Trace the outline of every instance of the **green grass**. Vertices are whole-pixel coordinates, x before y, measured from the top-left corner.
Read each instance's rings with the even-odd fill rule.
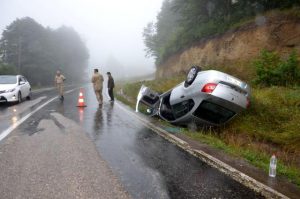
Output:
[[[251,108],[227,126],[225,130],[231,131],[235,128],[236,133],[246,135],[259,141],[263,141],[274,145],[294,151],[300,151],[300,136],[299,132],[300,126],[300,88],[270,87],[272,88],[254,88],[253,91],[252,104]]]
[[[133,108],[135,107],[136,99],[141,86],[143,85],[147,86],[156,91],[162,93],[170,89],[175,85],[180,82],[184,80],[185,76],[182,75],[171,78],[165,79],[160,79],[153,81],[144,81],[133,83],[126,83],[116,88],[117,92],[116,91],[117,96],[121,97],[121,98],[125,98],[124,96],[126,96],[126,102],[127,100],[126,104]],[[124,95],[122,96],[118,91],[122,90]]]
[[[231,155],[244,158],[253,165],[262,169],[267,173],[269,168],[270,154],[263,152],[254,148],[249,147],[245,147],[235,146],[230,144],[226,144],[224,140],[220,139],[217,135],[207,134],[207,132],[190,132],[187,130],[183,133],[189,137],[200,142],[205,143],[214,147],[218,149],[222,150]],[[279,159],[278,163],[277,172],[278,175],[286,176],[290,181],[294,183],[300,187],[300,174],[299,167],[292,165],[287,164]]]
[[[300,163],[299,159],[300,151],[300,87],[273,87],[265,88],[253,87],[252,92],[251,108],[239,115],[233,120],[224,126],[216,128],[202,129],[195,132],[185,129],[181,130],[182,133],[193,139],[210,145],[232,155],[244,158],[249,162],[257,167],[261,168],[267,172],[269,167],[269,159],[274,152],[279,159],[277,171],[278,175],[286,176],[290,181],[296,184],[300,187]],[[166,79],[158,79],[153,81],[141,82],[126,84],[121,87],[125,96],[116,95],[120,100],[134,108],[136,101],[136,97],[141,85],[143,84],[159,92],[163,92],[173,87],[184,79],[184,76],[176,76]],[[171,125],[163,123],[166,127]]]

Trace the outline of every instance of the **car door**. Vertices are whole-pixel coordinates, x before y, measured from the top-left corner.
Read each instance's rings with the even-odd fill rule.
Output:
[[[140,103],[144,104],[145,105],[151,110],[151,114],[156,114],[158,109],[160,100],[160,96],[158,93],[143,85],[142,85],[138,94],[136,108],[136,112],[139,112],[139,107]]]
[[[21,77],[25,80],[25,84],[26,96],[29,96],[31,91],[31,87],[28,81],[25,77]]]
[[[28,88],[27,88],[25,79],[21,76],[19,78],[19,85],[20,91],[22,95],[22,98],[26,97],[27,95],[28,97]]]

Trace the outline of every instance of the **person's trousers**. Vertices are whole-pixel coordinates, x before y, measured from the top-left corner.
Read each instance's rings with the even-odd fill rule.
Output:
[[[100,90],[95,90],[96,97],[98,101],[99,104],[103,103],[102,89]]]
[[[112,101],[114,101],[114,99],[113,88],[109,89],[108,88],[108,93]]]
[[[57,89],[59,93],[60,96],[63,96],[64,92],[64,85],[62,83],[58,83],[57,85]]]

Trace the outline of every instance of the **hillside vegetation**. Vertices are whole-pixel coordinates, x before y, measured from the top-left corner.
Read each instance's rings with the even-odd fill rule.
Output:
[[[200,128],[196,130],[187,128],[177,127],[173,127],[180,129],[180,132],[197,141],[206,143],[222,150],[230,154],[244,158],[254,165],[264,169],[267,173],[269,166],[269,159],[274,152],[279,160],[277,173],[280,175],[288,177],[291,181],[300,186],[300,135],[299,131],[300,127],[300,87],[295,85],[287,87],[279,86],[261,87],[257,85],[252,88],[251,107],[226,125],[216,128]],[[134,109],[137,95],[141,85],[145,85],[159,92],[164,92],[173,87],[184,80],[185,76],[181,75],[170,78],[163,78],[150,81],[146,81],[124,84],[118,88],[117,98],[130,106]],[[170,124],[162,123],[170,127]]]
[[[173,87],[185,79],[185,72],[192,64],[200,64],[204,70],[213,69],[225,72],[240,78],[250,84],[252,89],[251,107],[226,125],[216,128],[204,128],[196,129],[180,128],[180,132],[193,139],[206,143],[236,156],[243,157],[254,165],[268,171],[270,157],[274,152],[279,160],[277,173],[286,176],[293,182],[300,186],[300,99],[300,76],[299,53],[300,12],[299,11],[300,1],[296,0],[279,1],[269,0],[228,0],[224,1],[218,0],[165,0],[161,10],[157,17],[157,23],[149,23],[144,30],[144,41],[147,48],[147,55],[155,58],[157,66],[157,80],[133,83],[124,85],[119,99],[134,107],[138,90],[144,84],[159,92],[163,92]]]
[[[146,50],[148,56],[153,56],[156,60],[158,66],[172,55],[187,48],[204,39],[226,32],[229,28],[237,27],[255,16],[258,16],[270,10],[295,8],[295,10],[299,10],[300,1],[296,0],[213,0],[164,0],[160,13],[158,14],[156,23],[151,22],[143,29],[144,41],[147,48]],[[262,18],[257,23],[263,23],[264,19]]]

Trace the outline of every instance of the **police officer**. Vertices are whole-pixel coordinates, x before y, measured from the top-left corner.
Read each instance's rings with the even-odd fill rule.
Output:
[[[96,97],[100,106],[101,104],[102,106],[103,102],[102,90],[103,88],[103,81],[104,81],[103,77],[98,71],[98,69],[94,69],[94,74],[93,74],[91,82],[93,83],[93,87],[96,95]]]
[[[64,100],[64,82],[66,79],[61,73],[59,70],[56,72],[55,81],[54,79],[55,84],[55,88],[56,86],[59,93],[61,101],[62,100]]]
[[[115,85],[114,84],[114,80],[110,72],[107,72],[108,78],[108,93],[111,99],[110,101],[114,101],[114,98],[113,89]]]

